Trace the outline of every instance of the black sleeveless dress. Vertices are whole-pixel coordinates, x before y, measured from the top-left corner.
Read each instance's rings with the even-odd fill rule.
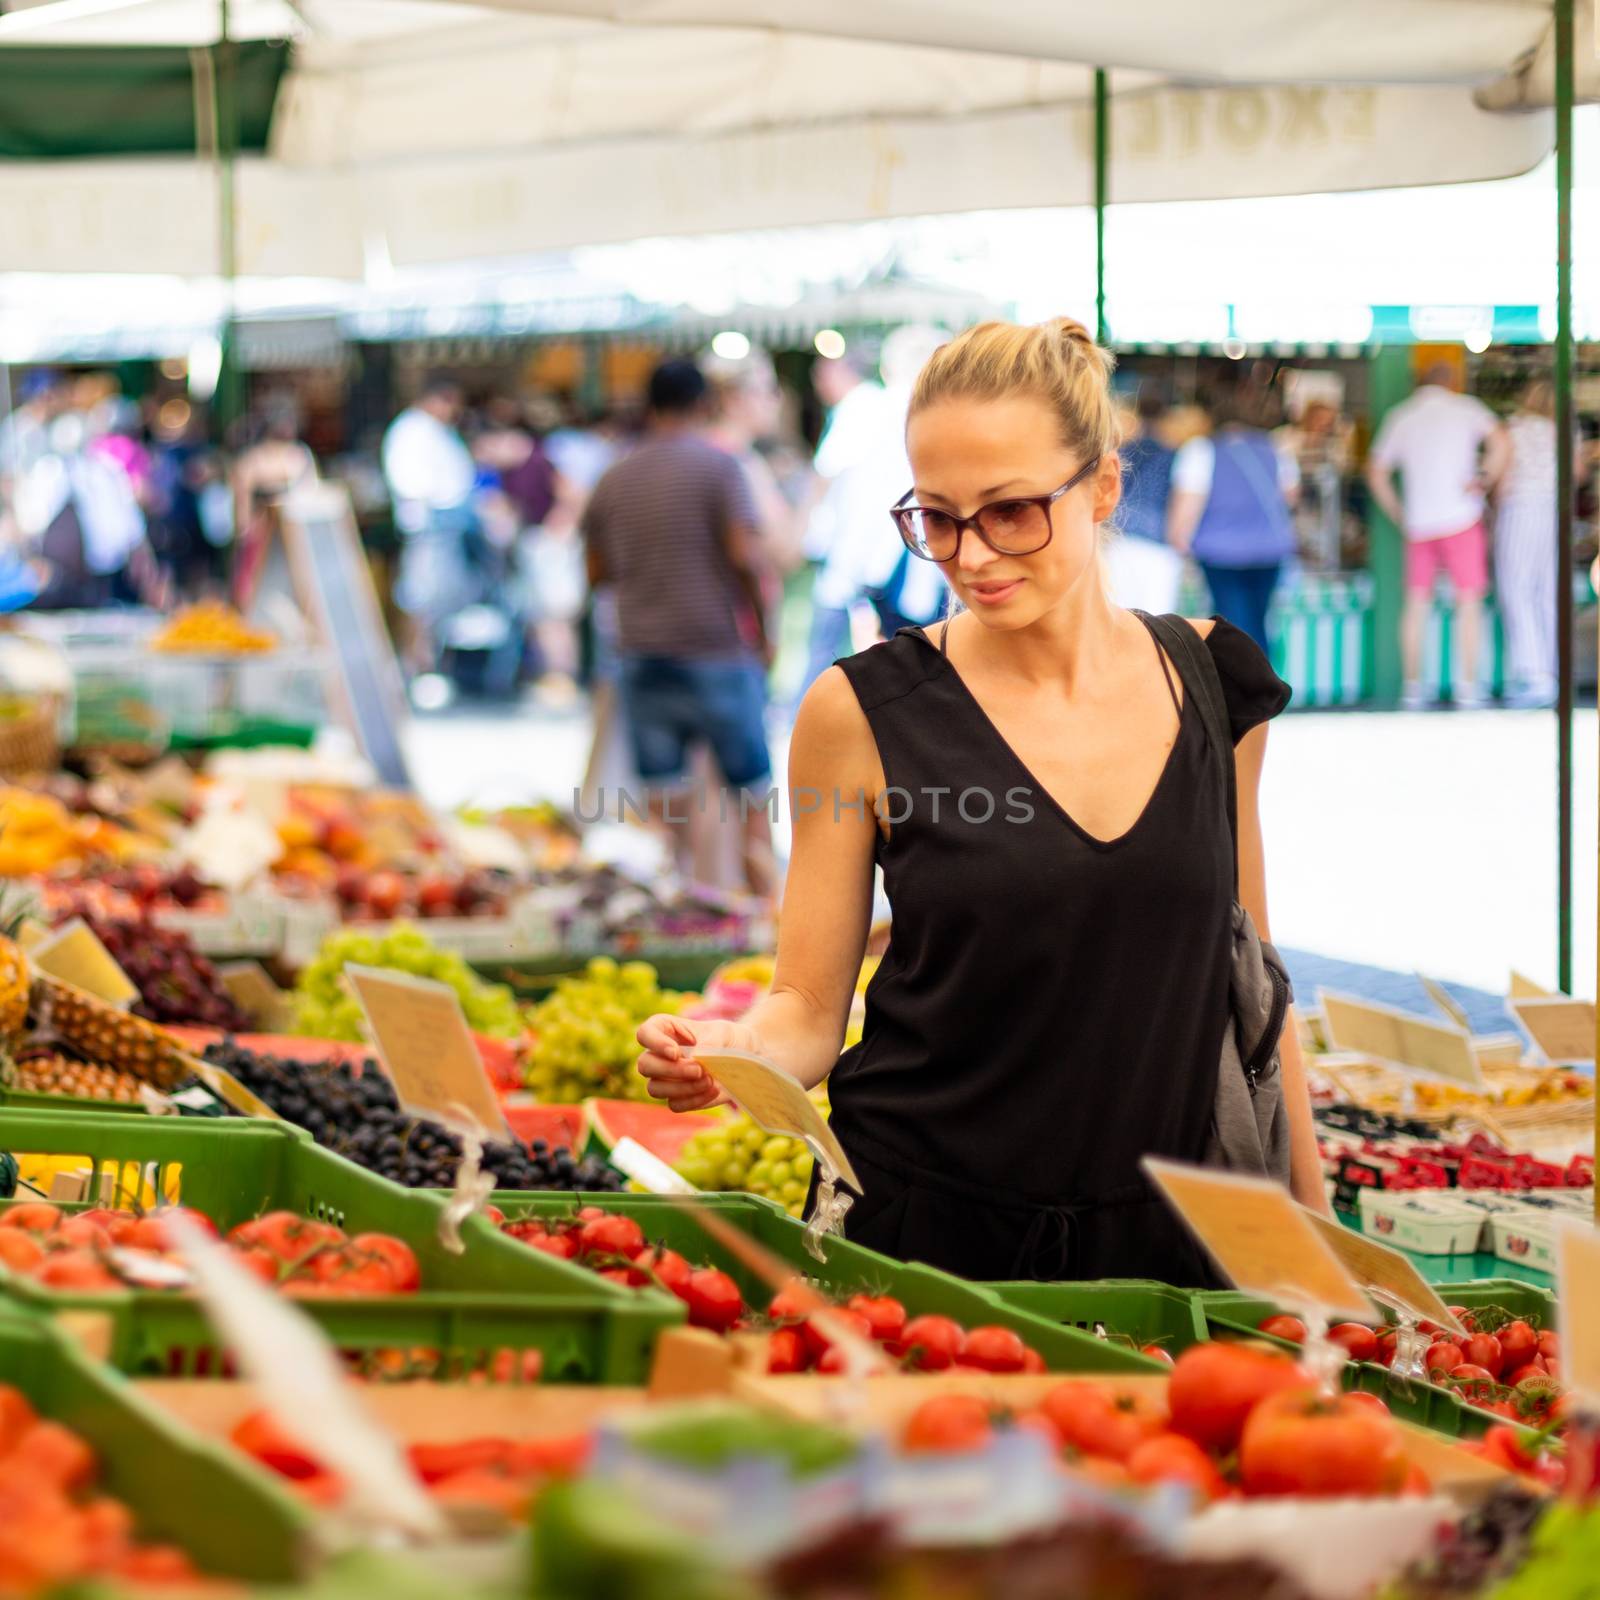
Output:
[[[839,662],[867,715],[883,766],[890,837],[876,847],[893,913],[890,944],[867,990],[863,1039],[841,1057],[829,1080],[832,1124],[864,1184],[844,1226],[850,1240],[976,1279],[1146,1277],[1192,1287],[1217,1281],[1207,1259],[1139,1171],[1145,1153],[1199,1162],[1207,1144],[1227,1002],[1232,853],[1222,777],[1197,707],[1182,701],[1178,737],[1143,814],[1118,840],[1088,835],[1039,785],[981,708],[934,638],[907,628],[888,641]],[[1291,693],[1247,635],[1217,619],[1207,641],[1224,687],[1234,740],[1283,709]],[[1151,639],[1172,688],[1176,671]]]

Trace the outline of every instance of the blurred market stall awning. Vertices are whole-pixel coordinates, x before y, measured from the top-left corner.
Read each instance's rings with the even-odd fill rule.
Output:
[[[373,265],[484,259],[625,239],[1091,201],[1092,67],[1115,68],[1111,193],[1120,202],[1324,192],[1493,178],[1528,170],[1550,147],[1544,112],[1491,113],[1473,98],[1533,99],[1551,22],[1547,0],[1158,0],[1099,10],[1035,0],[621,0],[232,0],[229,28],[236,39],[292,41],[265,154],[238,161],[238,272],[360,277]],[[176,157],[0,164],[0,270],[209,272],[218,267],[218,200],[206,166]],[[32,0],[0,15],[0,67],[26,77],[29,59],[131,45],[199,50],[217,37],[217,0]],[[66,127],[58,154],[79,154]],[[0,76],[0,131],[9,115]]]

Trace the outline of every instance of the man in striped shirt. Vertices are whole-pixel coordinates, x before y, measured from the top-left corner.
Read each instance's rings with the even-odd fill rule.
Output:
[[[771,767],[765,732],[766,672],[772,658],[762,599],[760,546],[752,494],[739,461],[704,438],[707,382],[694,362],[670,359],[653,372],[649,385],[650,429],[644,442],[602,476],[582,516],[590,585],[613,584],[617,601],[622,705],[652,818],[660,825],[676,822],[671,839],[681,859],[687,842],[687,807],[673,797],[687,786],[689,748],[701,738],[709,743],[727,789],[744,792],[727,800],[742,816],[745,876],[753,893],[772,892],[770,817],[763,800],[770,788]]]

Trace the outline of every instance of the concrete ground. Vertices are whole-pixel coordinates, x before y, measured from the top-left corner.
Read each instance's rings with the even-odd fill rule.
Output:
[[[1486,711],[1461,713],[1296,713],[1274,724],[1262,795],[1273,934],[1280,945],[1403,972],[1420,970],[1502,995],[1511,966],[1553,986],[1556,976],[1556,743],[1554,713]],[[549,798],[571,805],[591,744],[587,707],[581,703],[560,713],[532,706],[502,715],[460,711],[416,721],[409,733],[414,775],[426,798],[442,806]],[[1575,745],[1575,992],[1595,993],[1596,919],[1597,718],[1592,709],[1579,712]],[[787,731],[774,741],[775,760],[782,762]]]

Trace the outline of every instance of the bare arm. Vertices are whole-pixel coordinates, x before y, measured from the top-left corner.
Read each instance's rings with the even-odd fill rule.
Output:
[[[1392,467],[1379,462],[1375,457],[1368,461],[1365,475],[1367,483],[1376,501],[1387,517],[1398,527],[1404,529],[1404,511],[1395,489]]]
[[[1481,473],[1481,479],[1486,492],[1492,492],[1500,487],[1512,464],[1513,448],[1509,429],[1502,424],[1495,427],[1485,441]]]
[[[1190,550],[1194,534],[1204,510],[1209,495],[1194,491],[1174,489],[1169,498],[1167,528],[1168,543],[1180,553],[1187,554]]]
[[[637,1034],[644,1051],[638,1068],[649,1081],[649,1093],[681,1111],[715,1103],[720,1093],[692,1057],[693,1048],[736,1048],[762,1054],[809,1088],[825,1079],[838,1057],[866,941],[871,908],[876,801],[884,782],[868,723],[843,673],[834,667],[821,676],[802,702],[790,746],[789,790],[794,812],[793,841],[781,915],[775,975],[771,992],[738,1023],[652,1017]]]
[[[763,656],[770,662],[771,649],[768,634],[766,608],[767,600],[762,587],[762,577],[766,569],[761,534],[748,522],[732,521],[727,526],[724,536],[724,549],[742,593],[749,603],[755,618]]]
[[[1250,915],[1262,939],[1270,941],[1264,851],[1259,812],[1259,782],[1267,745],[1267,726],[1263,724],[1250,731],[1236,748],[1239,848],[1239,900]],[[1280,1048],[1284,1102],[1290,1129],[1291,1191],[1302,1204],[1327,1215],[1329,1210],[1295,1017],[1291,1008],[1286,1018]]]

